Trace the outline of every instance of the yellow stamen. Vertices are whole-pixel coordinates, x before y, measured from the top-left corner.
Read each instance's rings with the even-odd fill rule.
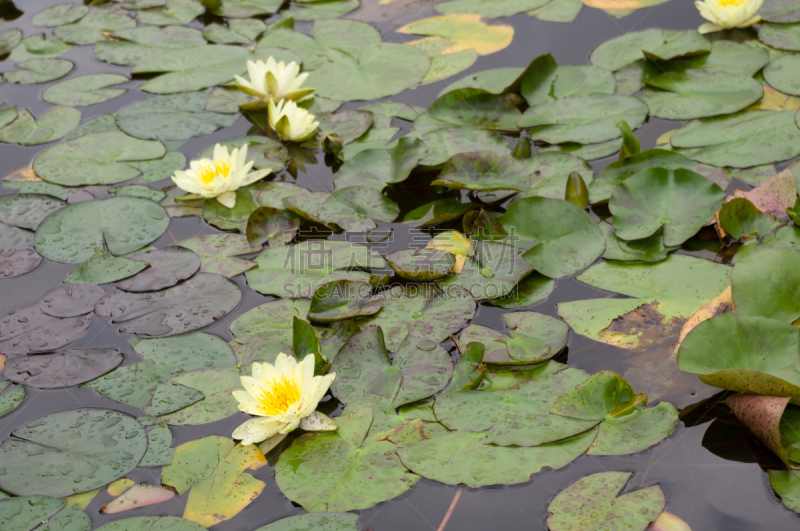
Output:
[[[737,7],[741,5],[741,4],[745,2],[745,0],[718,0],[718,5],[721,7],[727,7],[732,6]]]
[[[299,400],[301,394],[294,380],[290,380],[285,376],[281,376],[279,380],[275,379],[272,383],[270,392],[264,391],[263,395],[258,400],[263,404],[266,414],[271,416],[283,414],[288,410],[290,406]]]
[[[198,177],[206,184],[210,183],[216,176],[221,175],[225,179],[230,171],[230,161],[225,159],[216,159],[210,165],[206,162],[201,163],[198,172]]]

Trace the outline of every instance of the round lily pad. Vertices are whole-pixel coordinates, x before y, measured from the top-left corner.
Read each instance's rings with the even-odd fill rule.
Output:
[[[32,421],[27,425],[12,432],[15,439],[6,439],[0,448],[5,465],[0,472],[0,488],[16,495],[30,495],[35,493],[55,497],[61,497],[102,487],[132,470],[137,465],[147,449],[148,441],[144,427],[131,416],[107,409],[74,409],[46,415]],[[51,474],[55,467],[60,471],[58,475]],[[58,447],[52,446],[54,441],[58,441]]]
[[[0,140],[25,145],[36,145],[57,140],[63,137],[77,126],[81,119],[81,112],[71,107],[54,107],[45,113],[37,120],[26,110],[19,111],[17,118],[11,123],[0,130]]]
[[[14,195],[6,195],[0,198],[0,222],[8,225],[32,230],[36,230],[42,221],[52,213],[66,206],[66,203],[50,196],[39,194],[16,194]]]
[[[129,256],[131,260],[146,262],[150,266],[134,276],[115,283],[115,287],[130,292],[157,291],[174,285],[194,275],[200,267],[200,257],[191,250],[180,247],[169,247],[162,250],[155,250]]]
[[[90,258],[97,249],[107,248],[111,254],[118,256],[132,253],[158,238],[166,229],[170,221],[162,206],[147,199],[124,196],[69,205],[47,217],[38,228],[36,238],[36,249],[43,256],[51,260],[62,263],[80,263]]]
[[[4,73],[5,80],[17,84],[34,84],[45,83],[65,76],[74,69],[74,64],[70,61],[62,59],[48,58],[42,59],[32,59],[20,62],[16,66],[22,70],[7,72]]]
[[[116,349],[108,348],[106,349],[66,350],[50,354],[41,354],[13,357],[6,362],[4,374],[10,381],[30,387],[48,389],[66,387],[83,383],[98,377],[110,371],[122,363],[124,355]]]
[[[793,55],[785,55],[773,61],[765,67],[763,73],[764,77],[769,84],[776,89],[784,93],[792,95],[800,95],[800,58]]]
[[[168,516],[148,516],[144,517],[136,517],[124,519],[108,523],[97,529],[97,531],[139,531],[145,529],[156,531],[201,531],[207,529],[196,523],[182,518]]]
[[[69,3],[52,6],[38,13],[31,19],[32,24],[39,27],[55,27],[75,22],[79,20],[89,13],[89,7],[81,5],[76,5]]]
[[[87,106],[104,102],[122,95],[127,89],[109,89],[105,87],[124,83],[130,80],[126,76],[114,74],[91,74],[89,75],[81,76],[64,81],[47,88],[42,94],[42,99],[47,102],[58,105],[77,106]]]

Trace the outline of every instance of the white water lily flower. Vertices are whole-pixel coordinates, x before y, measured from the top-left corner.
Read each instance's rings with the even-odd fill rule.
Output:
[[[701,25],[698,30],[701,34],[731,29],[748,27],[760,21],[761,17],[756,14],[762,5],[764,0],[703,0],[694,3],[704,18],[711,22]]]
[[[291,61],[288,65],[283,62],[276,62],[273,57],[269,57],[266,62],[262,61],[248,61],[247,66],[250,80],[235,75],[235,86],[249,95],[260,98],[265,101],[278,101],[283,99],[295,101],[300,101],[309,98],[314,89],[309,88],[305,89],[300,88],[308,77],[307,73],[300,74],[300,66],[296,63]]]
[[[328,390],[335,377],[335,372],[322,376],[314,376],[315,355],[309,354],[299,363],[292,357],[279,353],[274,365],[267,363],[253,363],[252,376],[241,376],[241,382],[246,390],[233,391],[233,395],[239,403],[239,410],[258,417],[250,420],[239,426],[233,433],[233,438],[242,440],[241,445],[258,443],[279,434],[286,434],[301,426],[301,421],[314,413],[319,402]]]
[[[297,142],[302,142],[312,137],[319,126],[319,122],[314,121],[316,116],[311,114],[305,109],[298,107],[296,103],[286,100],[282,100],[276,105],[274,102],[270,101],[268,106],[269,124],[276,132],[281,140],[285,141],[289,140]]]
[[[213,160],[208,158],[190,161],[190,169],[183,171],[176,171],[172,178],[173,182],[180,188],[190,194],[181,199],[215,198],[226,207],[234,208],[236,200],[236,190],[253,183],[264,177],[272,171],[268,169],[251,172],[254,162],[247,160],[247,144],[235,149],[229,154],[227,147],[218,144],[214,146]]]

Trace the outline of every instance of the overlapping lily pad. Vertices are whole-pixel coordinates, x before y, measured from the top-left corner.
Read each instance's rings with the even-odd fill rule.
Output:
[[[74,64],[70,61],[62,59],[52,58],[47,58],[43,59],[31,59],[17,63],[18,70],[4,73],[5,80],[13,83],[26,85],[44,83],[58,79],[67,75],[74,68]]]
[[[6,142],[17,143],[21,145],[35,145],[57,140],[63,137],[77,126],[81,119],[81,112],[71,107],[54,107],[42,115],[37,120],[26,110],[19,111],[15,120],[0,130],[0,140]]]
[[[148,57],[134,66],[132,73],[163,73],[139,86],[143,91],[159,94],[169,94],[195,91],[232,81],[235,75],[245,73],[247,60],[251,58],[251,51],[237,46],[217,45],[209,45],[168,49]]]
[[[543,314],[532,312],[503,313],[509,336],[480,325],[470,325],[460,334],[460,342],[466,344],[473,342],[483,343],[485,350],[483,361],[487,363],[505,365],[528,365],[546,360],[558,354],[566,345],[569,329],[562,321]]]
[[[72,386],[80,384],[98,377],[110,371],[123,362],[123,354],[115,349],[66,350],[50,354],[41,354],[13,357],[6,362],[4,374],[10,381],[30,387],[47,389]]]
[[[157,27],[153,26],[139,26],[134,28],[119,30],[112,33],[115,40],[105,40],[97,42],[94,46],[93,51],[96,58],[109,63],[125,66],[134,66],[154,53],[159,53],[163,50],[203,46],[207,44],[200,31],[193,28],[178,26]]]
[[[61,347],[84,336],[92,322],[92,315],[88,313],[67,318],[57,318],[43,312],[40,304],[36,303],[9,311],[0,316],[0,350],[5,354],[9,355],[47,352],[52,351]]]
[[[200,257],[190,250],[179,247],[169,247],[162,250],[157,250],[131,255],[129,259],[144,262],[149,265],[146,270],[141,272],[130,278],[114,283],[117,288],[131,292],[155,291],[170,287],[194,275],[200,267]]]

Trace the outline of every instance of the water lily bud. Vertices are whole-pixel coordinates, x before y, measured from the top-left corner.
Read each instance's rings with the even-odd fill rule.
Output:
[[[531,157],[531,144],[530,139],[526,135],[522,134],[519,139],[516,145],[512,154],[514,158],[519,159],[526,159]]]
[[[589,203],[588,189],[579,172],[573,170],[570,174],[567,180],[565,195],[565,200],[574,203],[584,209]]]
[[[340,138],[336,134],[331,132],[332,133],[326,133],[322,141],[322,146],[324,151],[334,155],[338,155],[341,151],[343,147],[343,144]]]

